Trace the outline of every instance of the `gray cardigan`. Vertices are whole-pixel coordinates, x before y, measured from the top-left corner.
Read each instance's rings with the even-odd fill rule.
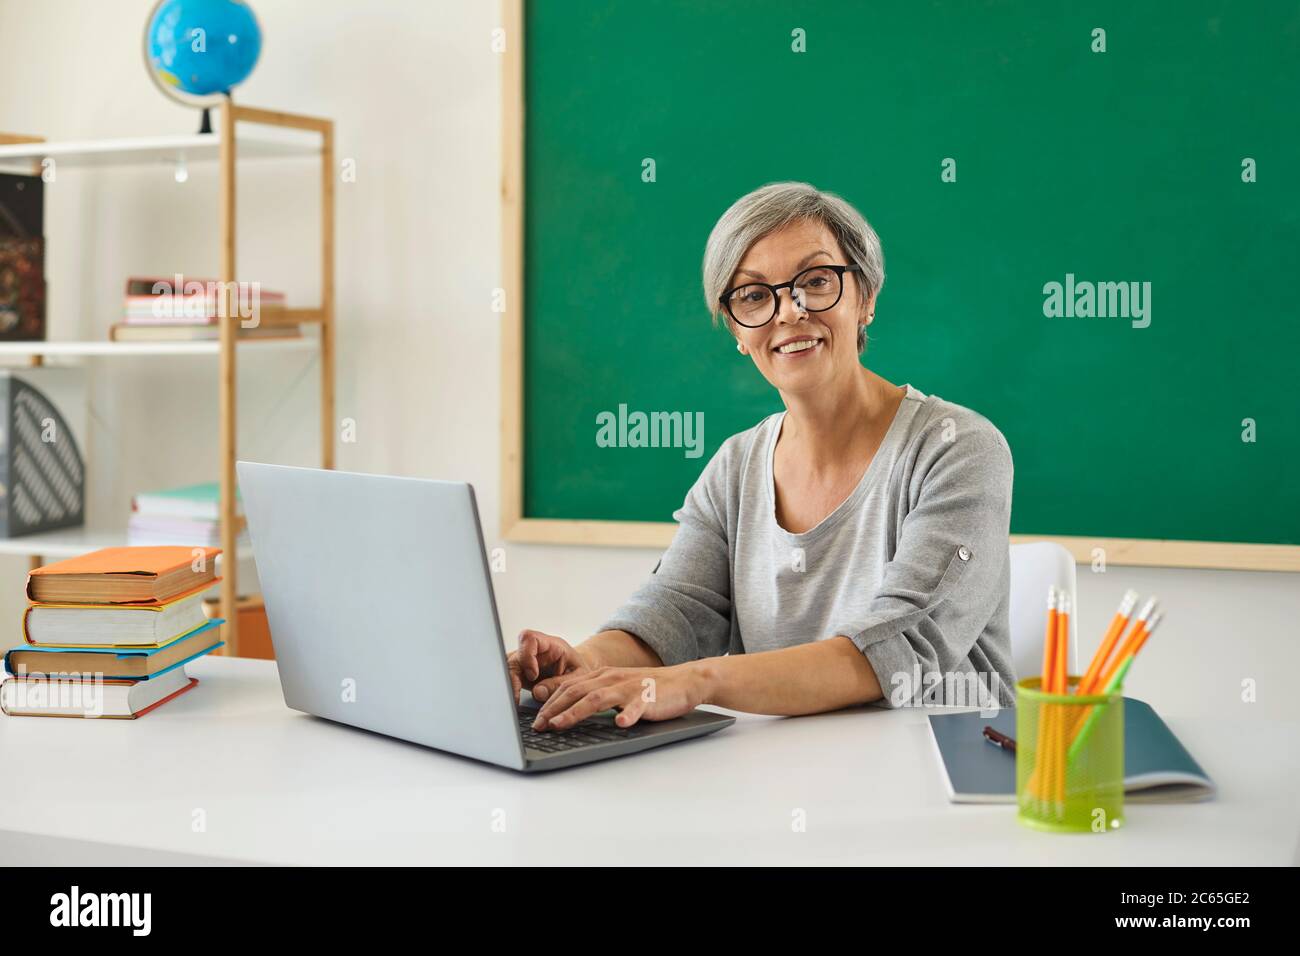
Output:
[[[729,653],[759,652],[837,636],[849,637],[872,665],[884,694],[884,706],[1014,704],[1015,681],[1009,635],[1009,533],[1013,472],[1010,449],[999,430],[975,412],[910,387],[870,466],[851,495],[817,526],[801,534],[788,533],[776,522],[772,459],[784,412],[726,440],[674,514],[679,529],[648,582],[599,628],[634,633],[654,649],[665,665]]]

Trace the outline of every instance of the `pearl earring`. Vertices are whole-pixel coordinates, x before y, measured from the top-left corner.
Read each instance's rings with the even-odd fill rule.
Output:
[[[743,354],[745,349],[741,343],[737,342],[736,347],[737,351]]]

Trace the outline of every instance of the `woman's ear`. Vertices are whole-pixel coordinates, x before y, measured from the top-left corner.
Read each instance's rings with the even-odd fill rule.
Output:
[[[876,301],[876,293],[872,292],[864,303],[863,314],[859,322],[860,326],[864,327],[872,322],[874,318]]]

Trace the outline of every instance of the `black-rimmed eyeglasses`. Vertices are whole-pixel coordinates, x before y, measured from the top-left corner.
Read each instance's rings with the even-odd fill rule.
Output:
[[[754,328],[764,326],[776,316],[779,306],[779,291],[788,288],[796,309],[808,312],[822,312],[833,308],[842,296],[844,271],[861,272],[860,266],[852,265],[819,265],[803,270],[788,282],[776,285],[754,282],[729,289],[720,296],[720,303],[732,319],[743,327]]]

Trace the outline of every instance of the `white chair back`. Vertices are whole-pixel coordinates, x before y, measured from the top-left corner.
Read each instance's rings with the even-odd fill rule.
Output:
[[[1013,659],[1019,679],[1040,675],[1042,670],[1048,591],[1052,585],[1069,593],[1072,599],[1076,601],[1076,561],[1069,551],[1056,542],[1034,542],[1010,546],[1010,628]],[[1071,610],[1068,664],[1069,673],[1078,673],[1077,608]]]

